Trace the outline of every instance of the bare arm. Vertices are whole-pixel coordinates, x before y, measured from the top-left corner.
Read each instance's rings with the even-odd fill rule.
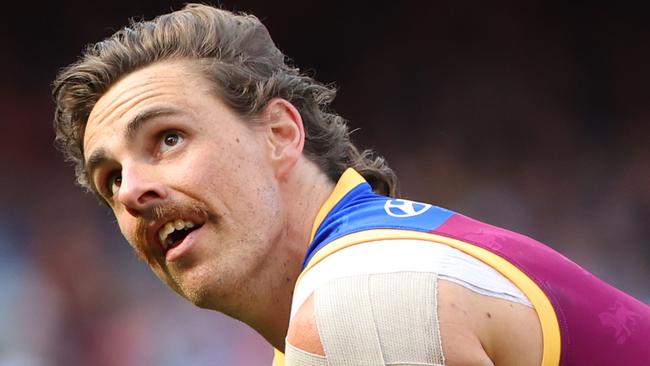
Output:
[[[541,365],[542,345],[542,334],[537,315],[534,309],[524,305],[488,296],[481,295],[452,282],[440,280],[438,301],[439,311],[439,320],[443,343],[443,349],[448,366],[477,365],[518,366],[537,366]]]

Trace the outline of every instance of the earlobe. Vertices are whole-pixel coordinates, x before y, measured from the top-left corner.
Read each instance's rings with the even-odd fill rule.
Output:
[[[300,157],[304,146],[305,133],[302,119],[298,110],[289,102],[281,98],[277,98],[270,101],[267,106],[265,112],[268,123],[268,142],[270,150],[270,158],[276,172],[276,176],[280,178],[286,176],[292,169]]]

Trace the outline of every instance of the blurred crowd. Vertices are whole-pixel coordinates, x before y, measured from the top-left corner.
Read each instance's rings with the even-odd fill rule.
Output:
[[[221,2],[229,9],[252,11],[263,20],[281,49],[322,81],[336,83],[340,93],[333,107],[350,121],[354,141],[385,156],[401,178],[401,196],[437,204],[539,239],[579,263],[604,280],[650,304],[650,114],[648,26],[633,8],[603,3],[586,7],[534,2],[524,5],[476,8],[462,2],[403,5],[349,5],[345,8],[296,2],[281,12],[260,1]],[[194,307],[167,289],[129,249],[109,211],[74,185],[73,171],[53,148],[51,125],[53,109],[48,87],[58,68],[73,61],[84,43],[98,40],[120,27],[128,16],[168,11],[173,7],[141,3],[142,8],[97,11],[80,20],[84,5],[73,1],[59,4],[57,21],[45,21],[61,39],[50,39],[43,28],[30,33],[16,27],[1,36],[7,51],[1,63],[7,77],[0,85],[0,125],[5,134],[0,179],[0,366],[81,365],[252,365],[271,363],[271,347],[245,325],[216,313]],[[57,41],[62,50],[34,60],[31,44],[51,50]]]

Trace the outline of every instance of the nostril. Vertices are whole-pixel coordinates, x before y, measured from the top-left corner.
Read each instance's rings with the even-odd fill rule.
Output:
[[[154,191],[148,191],[144,193],[139,197],[138,198],[138,203],[141,204],[145,204],[160,198],[160,195]]]

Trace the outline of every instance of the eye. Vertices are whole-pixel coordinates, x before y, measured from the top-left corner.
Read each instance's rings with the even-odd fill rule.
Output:
[[[179,144],[184,140],[180,133],[172,131],[163,134],[160,143],[160,152],[165,152],[169,150]]]
[[[110,175],[109,176],[106,183],[107,190],[110,194],[111,197],[115,195],[119,189],[121,185],[121,179],[122,181],[121,173],[117,172]]]

